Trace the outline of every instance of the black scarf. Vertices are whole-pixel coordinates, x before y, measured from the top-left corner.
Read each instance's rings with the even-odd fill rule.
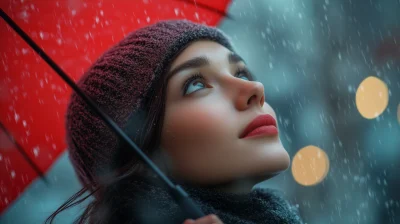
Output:
[[[255,188],[250,193],[242,194],[228,193],[200,187],[186,185],[182,184],[183,188],[206,215],[211,214],[215,214],[226,224],[259,224],[302,223],[296,207],[292,206],[280,196],[278,191],[264,188]],[[110,223],[161,224],[182,224],[187,218],[180,208],[169,194],[166,188],[160,186],[158,181],[154,180],[150,181],[140,177],[131,177],[115,184],[108,190],[103,204],[107,206],[107,210],[102,210],[97,217],[101,220],[101,223]]]

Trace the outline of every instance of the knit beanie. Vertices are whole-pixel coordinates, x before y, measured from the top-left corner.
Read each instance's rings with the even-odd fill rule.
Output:
[[[198,40],[210,40],[216,42],[233,51],[232,46],[224,33],[216,28],[210,27],[185,20],[164,20],[129,33],[125,38],[108,50],[94,62],[77,83],[78,87],[94,101],[120,128],[124,129],[130,117],[139,111],[147,111],[149,108],[143,108],[142,101],[154,91],[154,85],[161,77],[166,75],[168,67],[181,51],[187,47],[191,42]],[[67,109],[66,118],[66,140],[69,153],[69,158],[80,181],[85,186],[92,186],[97,185],[99,171],[111,165],[113,157],[118,149],[119,138],[105,123],[76,93],[72,93]]]

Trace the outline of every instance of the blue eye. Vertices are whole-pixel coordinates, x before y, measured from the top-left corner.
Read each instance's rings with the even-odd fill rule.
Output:
[[[191,93],[195,92],[206,87],[205,83],[205,79],[202,74],[198,73],[196,73],[187,79],[183,86],[183,91],[182,95],[187,95]],[[239,68],[236,72],[234,76],[238,78],[242,78],[243,77],[248,81],[253,81],[255,80],[250,72],[245,68]]]
[[[244,77],[248,80],[246,81],[254,81],[254,80],[251,74],[245,69],[238,69],[238,70],[235,75],[235,77]]]
[[[204,81],[204,77],[200,74],[193,74],[184,84],[183,96],[184,95],[186,95],[196,91],[200,89],[205,87],[205,84],[202,82]],[[190,90],[189,92],[187,91]],[[193,84],[195,85],[192,85]]]

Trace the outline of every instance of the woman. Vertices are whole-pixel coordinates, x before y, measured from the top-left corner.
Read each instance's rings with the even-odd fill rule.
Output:
[[[289,168],[290,159],[278,136],[275,112],[265,101],[263,84],[256,81],[225,35],[217,29],[183,20],[167,20],[145,27],[131,33],[105,53],[91,66],[77,84],[95,101],[174,182],[180,184],[207,216],[197,220],[189,220],[172,199],[157,177],[142,163],[134,153],[118,141],[117,137],[105,124],[76,94],[72,95],[67,114],[67,137],[70,159],[79,178],[84,187],[53,214],[47,221],[51,221],[57,213],[92,196],[92,200],[78,221],[93,223],[284,223],[301,223],[296,210],[272,190],[264,189],[252,189],[255,184],[272,177]],[[256,126],[248,125],[255,119],[259,122]],[[86,191],[89,195],[75,202]]]

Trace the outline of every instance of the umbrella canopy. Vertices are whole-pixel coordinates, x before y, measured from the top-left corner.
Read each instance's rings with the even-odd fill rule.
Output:
[[[54,162],[66,149],[64,123],[64,115],[71,90],[63,81],[4,21],[0,21],[0,55],[1,59],[0,76],[0,121],[8,132],[0,130],[0,213],[4,212],[32,181],[38,177],[38,173],[18,150],[16,144],[20,145],[27,155],[44,174]],[[22,1],[2,2],[0,6],[68,75],[77,81],[87,68],[106,50],[130,32],[141,27],[166,19],[187,19],[213,26],[217,25],[230,3],[230,0],[206,0],[186,1],[180,0],[106,1],[87,1],[83,2],[78,0],[60,1]],[[7,132],[13,136],[15,143],[9,140]]]

